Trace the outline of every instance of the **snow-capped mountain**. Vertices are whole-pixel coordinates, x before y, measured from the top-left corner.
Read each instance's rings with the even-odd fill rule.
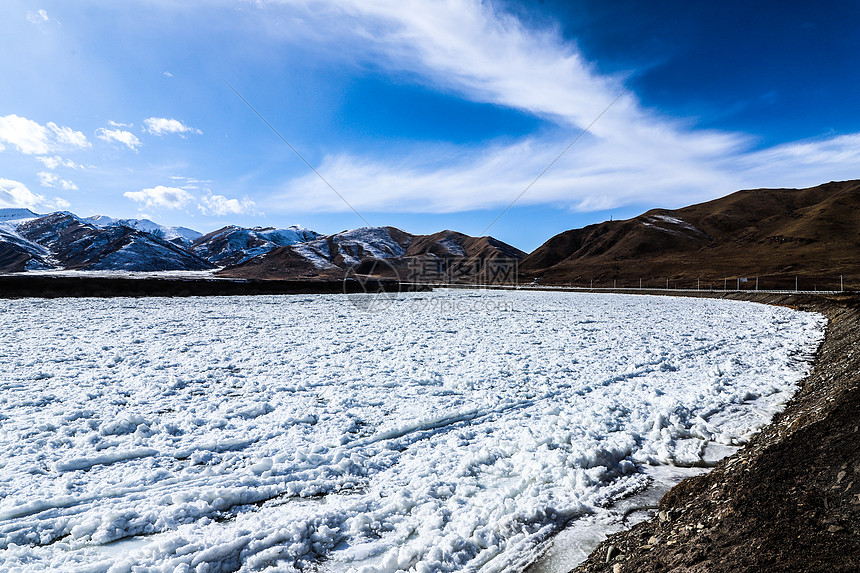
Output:
[[[187,247],[191,245],[193,241],[201,237],[202,233],[186,227],[161,225],[148,219],[116,219],[103,215],[96,215],[83,219],[84,221],[100,227],[115,226],[123,226],[146,232],[174,243]]]
[[[319,233],[296,226],[292,226],[285,229],[266,227],[245,228],[231,225],[196,238],[191,246],[191,250],[198,256],[220,266],[240,264],[254,257],[264,254],[276,248],[311,241],[320,237]]]
[[[331,278],[341,276],[348,269],[378,260],[388,260],[393,267],[405,267],[420,259],[456,259],[484,261],[495,257],[522,258],[526,254],[490,237],[477,238],[451,231],[444,231],[430,235],[414,235],[393,227],[366,227],[324,236],[314,231],[296,226],[285,228],[227,226],[204,235],[189,228],[161,225],[148,219],[117,219],[102,215],[82,218],[68,211],[39,215],[27,209],[1,209],[0,214],[0,272],[60,269],[74,270],[175,271],[195,271],[226,267],[223,275],[250,278]]]
[[[0,209],[0,225],[11,222],[17,222],[27,219],[39,218],[37,217],[41,216],[28,209],[20,208],[7,208],[5,209]]]
[[[8,219],[0,231],[0,271],[11,272],[40,269],[124,270],[129,271],[191,270],[205,270],[214,267],[209,262],[199,258],[180,246],[149,233],[120,225],[98,226],[68,212],[57,212],[43,216]]]

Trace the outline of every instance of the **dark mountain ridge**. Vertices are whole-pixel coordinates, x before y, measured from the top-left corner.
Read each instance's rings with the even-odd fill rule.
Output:
[[[860,280],[860,181],[833,182],[807,189],[763,189],[739,191],[725,197],[679,209],[654,209],[628,220],[605,222],[567,231],[553,237],[523,260],[519,267],[525,279],[550,284],[593,281],[599,286],[634,286],[641,277],[653,286],[669,282],[691,287],[698,279],[721,282],[725,278],[766,277],[772,286],[793,286],[795,276],[809,280],[827,277],[838,282],[840,274]]]
[[[461,267],[468,266],[473,274],[480,274],[487,261],[503,259],[517,261],[525,257],[525,253],[492,237],[472,237],[458,232],[447,230],[428,235],[413,235],[394,227],[375,227],[346,231],[312,241],[276,249],[239,265],[228,267],[220,271],[218,275],[241,278],[269,278],[288,279],[313,277],[330,278],[342,278],[349,269],[362,274],[368,273],[418,282],[435,282],[443,279],[450,264],[455,263]],[[374,264],[383,260],[386,264]]]

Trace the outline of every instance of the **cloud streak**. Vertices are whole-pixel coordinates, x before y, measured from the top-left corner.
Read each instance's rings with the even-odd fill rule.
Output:
[[[557,130],[510,144],[460,148],[452,155],[450,147],[430,149],[392,159],[344,153],[328,155],[317,168],[357,210],[435,212],[501,208],[515,198],[585,126],[592,122],[624,88],[625,78],[599,75],[573,44],[565,41],[556,31],[530,30],[515,18],[479,0],[441,0],[436,4],[411,0],[279,0],[269,4],[282,4],[300,15],[303,25],[288,33],[310,35],[315,42],[327,42],[334,36],[352,57],[376,62],[396,73],[407,71],[436,88],[455,92],[467,99],[516,109],[554,122]],[[813,184],[840,176],[857,178],[858,135],[849,135],[816,142],[785,145],[762,151],[752,151],[753,138],[745,134],[696,129],[689,123],[642,108],[633,92],[620,100],[522,199],[519,204],[557,204],[585,212],[633,204],[677,206],[718,196],[743,187]],[[314,211],[345,211],[349,209],[312,174],[286,181],[274,200],[291,209]],[[317,34],[326,29],[330,39]]]

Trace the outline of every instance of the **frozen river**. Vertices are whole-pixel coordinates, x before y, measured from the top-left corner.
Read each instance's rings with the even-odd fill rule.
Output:
[[[793,393],[823,335],[824,318],[779,307],[719,300],[548,292],[440,291],[403,295],[382,313],[364,313],[336,295],[203,298],[0,300],[0,570],[130,571],[133,564],[155,571],[512,571],[525,566],[565,524],[597,517],[612,503],[649,485],[648,466],[700,466],[714,445],[739,445]]]

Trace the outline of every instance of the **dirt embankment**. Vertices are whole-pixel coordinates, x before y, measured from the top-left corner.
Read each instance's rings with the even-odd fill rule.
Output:
[[[579,573],[608,572],[734,572],[860,572],[860,296],[820,297],[804,295],[735,295],[726,296],[820,312],[829,316],[829,326],[812,371],[784,411],[743,449],[720,463],[712,472],[682,481],[661,499],[657,516],[626,531],[608,537],[575,572]]]
[[[353,280],[243,280],[160,278],[84,277],[8,275],[0,277],[0,298],[20,298],[101,297],[149,297],[228,296],[302,294],[320,294],[398,292],[410,290],[426,290],[419,286],[404,285],[392,280],[371,279],[361,282]]]

